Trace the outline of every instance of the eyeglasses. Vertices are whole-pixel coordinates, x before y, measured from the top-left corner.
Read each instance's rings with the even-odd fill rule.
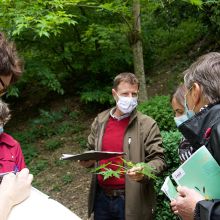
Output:
[[[188,88],[188,90],[184,96],[184,102],[186,103],[184,103],[186,107],[188,107],[186,99],[186,97],[192,89],[193,87],[192,85],[189,90]]]
[[[193,84],[188,90],[184,96],[186,97],[191,90],[192,90],[193,86]]]

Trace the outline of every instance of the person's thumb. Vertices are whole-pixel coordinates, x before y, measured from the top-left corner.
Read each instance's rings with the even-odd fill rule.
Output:
[[[190,190],[190,189],[184,186],[179,186],[178,185],[177,190],[180,196],[184,197],[189,193],[191,192],[189,192]]]

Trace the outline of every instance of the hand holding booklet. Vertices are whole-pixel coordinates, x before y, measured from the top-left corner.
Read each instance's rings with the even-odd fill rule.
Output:
[[[172,176],[177,185],[184,186],[194,189],[202,195],[207,199],[213,199],[220,198],[220,186],[219,188],[220,180],[220,167],[216,161],[205,146],[202,146],[176,170],[176,171],[172,173]],[[171,200],[176,198],[177,194],[176,188],[170,178],[171,177],[167,177],[161,189],[168,197]]]
[[[90,151],[86,151],[80,154],[63,154],[63,156],[59,159],[62,160],[82,160],[80,161],[87,160],[96,160],[98,161],[103,159],[107,159],[118,156],[122,156],[126,154],[123,152],[119,152],[101,151],[96,151],[92,150]]]

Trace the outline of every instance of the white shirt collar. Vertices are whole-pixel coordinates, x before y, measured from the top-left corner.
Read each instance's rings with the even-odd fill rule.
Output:
[[[130,116],[131,114],[132,113],[128,113],[118,117],[114,115],[114,113],[116,109],[116,107],[115,107],[111,109],[110,112],[110,116],[115,119],[120,120],[121,120]]]

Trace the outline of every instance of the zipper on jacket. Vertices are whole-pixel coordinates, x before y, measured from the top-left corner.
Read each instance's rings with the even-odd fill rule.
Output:
[[[128,154],[130,160],[130,151],[131,141],[131,137],[129,137],[128,140],[128,150],[129,156]]]

